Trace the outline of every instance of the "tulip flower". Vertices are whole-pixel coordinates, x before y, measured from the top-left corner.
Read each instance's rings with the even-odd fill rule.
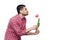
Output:
[[[37,24],[39,28],[40,25],[40,19],[38,14],[34,16],[38,19]]]

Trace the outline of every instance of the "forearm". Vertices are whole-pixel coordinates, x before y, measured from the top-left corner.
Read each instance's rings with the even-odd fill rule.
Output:
[[[34,26],[27,29],[26,30],[26,35],[35,35],[37,33],[33,32],[29,32],[32,30],[37,30],[37,26],[35,24]]]
[[[26,29],[26,33],[27,33],[29,32],[33,29],[30,28]]]
[[[33,32],[30,32],[26,33],[26,35],[35,35],[35,33]]]
[[[26,30],[26,35],[35,35],[35,33],[33,32],[29,32],[33,29],[29,28],[27,29]]]

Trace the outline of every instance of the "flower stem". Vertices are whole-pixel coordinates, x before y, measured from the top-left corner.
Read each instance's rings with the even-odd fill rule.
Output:
[[[38,23],[37,21],[38,28],[40,25],[40,18],[38,18]]]

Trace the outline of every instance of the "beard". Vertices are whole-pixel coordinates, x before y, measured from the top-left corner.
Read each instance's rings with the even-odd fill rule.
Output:
[[[29,13],[25,14],[21,14],[24,16],[27,16],[28,14]]]

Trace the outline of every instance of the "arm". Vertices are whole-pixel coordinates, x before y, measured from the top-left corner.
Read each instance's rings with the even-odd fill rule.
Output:
[[[35,35],[39,34],[39,30],[37,28],[35,32],[30,32],[30,31],[25,34],[27,35]]]
[[[35,33],[33,32],[29,32],[25,35],[35,35]]]
[[[25,35],[35,35],[39,34],[39,30],[38,29],[34,32],[29,32]]]
[[[31,26],[30,28],[26,29],[26,33],[30,32],[32,30]]]
[[[33,34],[29,32],[34,29],[31,29],[34,27],[31,27],[27,29],[21,30],[20,26],[18,25],[16,21],[10,21],[11,26],[16,33],[21,36],[24,35],[31,34]]]
[[[26,35],[35,35],[35,33],[33,32],[29,32],[33,29],[29,28],[27,29],[26,30]]]
[[[35,25],[27,29],[26,30],[26,35],[35,35],[39,33],[39,31],[37,25]],[[32,30],[37,30],[34,32],[29,32]]]
[[[20,25],[17,25],[19,24],[15,21],[10,21],[11,28],[17,33],[15,34],[18,34],[20,36],[25,35],[26,31],[26,29],[22,30]]]
[[[27,29],[21,30],[21,29],[17,22],[15,21],[10,21],[11,26],[16,33],[21,36],[22,35],[24,35],[29,34],[27,35],[31,34],[35,34],[30,32],[31,30],[35,30],[37,28],[35,24],[33,27]]]

